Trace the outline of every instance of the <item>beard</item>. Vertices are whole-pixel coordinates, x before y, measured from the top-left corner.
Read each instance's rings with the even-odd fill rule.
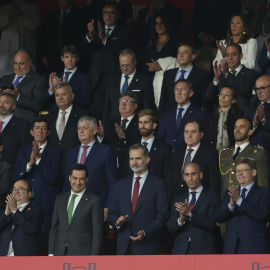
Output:
[[[141,136],[146,136],[146,137],[152,134],[153,132],[153,130],[151,129],[140,129],[139,131]]]
[[[245,140],[249,137],[248,133],[247,133],[240,135],[241,134],[237,134],[233,137],[235,137],[235,141],[240,142],[244,141]]]

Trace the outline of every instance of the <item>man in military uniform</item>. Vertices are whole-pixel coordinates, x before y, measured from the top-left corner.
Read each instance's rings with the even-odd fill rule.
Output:
[[[235,186],[239,184],[236,179],[235,168],[235,163],[243,158],[254,159],[256,163],[257,171],[257,185],[265,187],[269,187],[269,163],[267,151],[260,147],[251,145],[249,143],[250,137],[253,133],[253,125],[248,119],[244,118],[239,118],[236,122],[234,126],[234,137],[236,142],[235,145],[229,148],[221,150],[219,156],[219,164],[221,175],[221,194],[223,195],[226,190],[233,184]]]

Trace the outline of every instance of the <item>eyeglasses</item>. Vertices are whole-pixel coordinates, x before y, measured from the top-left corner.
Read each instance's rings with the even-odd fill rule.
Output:
[[[236,174],[244,172],[245,173],[249,170],[253,170],[251,169],[243,169],[239,170],[236,170]]]
[[[11,187],[11,192],[21,191],[26,190],[24,191],[28,191],[28,190],[22,187],[18,187],[18,188],[13,187],[12,189]]]
[[[104,11],[101,13],[105,16],[110,16],[108,15],[115,16],[116,15],[116,11],[112,11],[108,12],[109,11]]]
[[[270,87],[270,85],[268,85],[268,86],[256,88],[257,87],[254,87],[254,91],[266,91],[266,88]]]
[[[136,103],[135,102],[131,100],[127,100],[121,99],[123,100],[119,99],[118,102],[121,103],[130,103],[128,104],[132,103]]]
[[[132,65],[133,64],[127,64],[123,65],[118,66],[120,67],[118,68],[123,69],[125,68],[126,69],[130,69]]]

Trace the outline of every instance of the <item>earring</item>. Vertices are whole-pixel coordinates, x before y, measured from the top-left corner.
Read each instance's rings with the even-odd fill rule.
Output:
[[[245,33],[247,32],[243,31],[243,35],[247,34]]]

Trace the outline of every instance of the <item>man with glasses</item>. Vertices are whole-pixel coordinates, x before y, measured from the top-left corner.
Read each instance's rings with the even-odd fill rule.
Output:
[[[119,57],[119,61],[120,65],[119,67],[121,71],[114,75],[109,78],[106,93],[105,103],[103,117],[103,122],[114,118],[119,117],[118,100],[121,94],[127,91],[132,91],[137,97],[138,105],[137,110],[146,109],[151,109],[155,111],[156,108],[154,100],[154,95],[152,81],[142,74],[137,71],[136,68],[137,61],[135,55],[133,51],[129,49],[125,49],[120,52]]]
[[[255,90],[259,101],[253,103],[248,106],[245,112],[245,116],[253,123],[254,134],[251,139],[251,143],[255,145],[259,145],[265,148],[269,156],[270,152],[270,106],[270,76],[265,75],[258,78],[255,84]]]
[[[85,71],[90,73],[92,80],[93,98],[92,102],[98,119],[102,119],[104,105],[108,78],[119,70],[118,58],[121,50],[128,47],[130,36],[129,31],[124,27],[118,25],[119,12],[116,4],[112,3],[106,3],[103,8],[102,13],[104,25],[99,21],[94,21],[93,19],[87,24],[88,32],[81,45],[82,58],[84,59],[85,67],[84,66]]]
[[[215,215],[217,222],[221,223],[226,222],[226,233],[224,238],[223,253],[226,254],[263,254],[268,253],[268,246],[266,232],[266,226],[267,216],[270,210],[270,190],[267,188],[258,186],[255,180],[257,171],[255,162],[249,159],[238,160],[236,164],[236,176],[238,184],[237,186],[231,185],[224,195],[223,200]]]
[[[15,182],[11,190],[11,194],[7,195],[6,200],[6,208],[0,214],[0,256],[37,256],[39,252],[37,240],[43,219],[43,212],[34,206],[30,201],[32,193],[32,187],[26,180],[20,180]]]

